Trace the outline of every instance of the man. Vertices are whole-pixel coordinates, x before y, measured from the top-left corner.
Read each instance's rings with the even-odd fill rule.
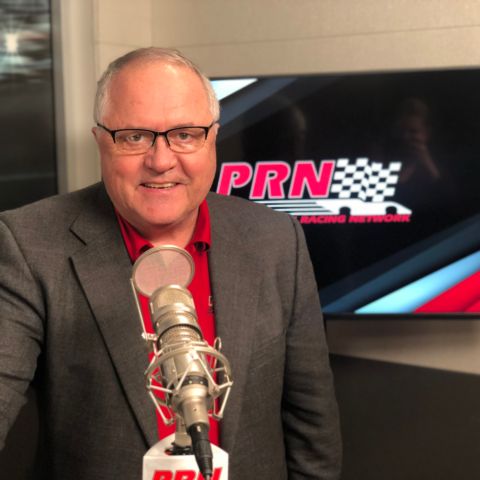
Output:
[[[96,123],[93,132],[100,151],[103,182],[80,191],[55,197],[0,215],[0,439],[2,443],[23,401],[26,388],[34,377],[40,393],[42,471],[48,479],[140,479],[143,453],[158,440],[157,419],[144,387],[144,371],[149,359],[129,283],[133,262],[147,247],[168,244],[186,248],[194,257],[199,281],[191,286],[202,327],[209,330],[207,337],[220,336],[224,353],[232,365],[234,384],[223,422],[211,435],[230,456],[229,480],[252,478],[281,479],[335,479],[339,477],[340,442],[337,412],[316,287],[301,227],[290,217],[242,200],[208,193],[215,171],[215,141],[218,129],[218,105],[207,79],[186,59],[174,51],[152,48],[132,52],[112,63],[100,81],[96,101]]]

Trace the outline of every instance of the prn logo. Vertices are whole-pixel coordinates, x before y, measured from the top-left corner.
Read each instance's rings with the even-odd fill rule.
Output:
[[[229,195],[233,190],[250,186],[249,199],[266,205],[276,210],[287,212],[298,217],[302,223],[370,223],[409,222],[412,211],[404,206],[388,199],[394,197],[402,162],[392,162],[387,166],[377,162],[371,162],[366,158],[359,158],[352,164],[345,157],[337,160],[322,160],[317,168],[313,160],[300,160],[295,162],[292,168],[288,163],[280,161],[257,162],[254,168],[247,162],[224,163],[221,168],[217,188],[217,193]]]
[[[155,470],[152,480],[203,480],[204,478],[202,474],[192,470],[179,470],[175,471],[167,470]],[[222,472],[222,468],[215,468],[213,472],[212,480],[220,480]]]

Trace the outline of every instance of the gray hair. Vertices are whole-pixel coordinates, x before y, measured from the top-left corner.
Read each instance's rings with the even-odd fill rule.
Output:
[[[214,90],[210,81],[202,71],[190,60],[183,55],[178,50],[156,47],[150,47],[134,50],[124,55],[111,62],[97,83],[97,88],[94,107],[94,120],[97,122],[101,120],[101,116],[108,97],[108,91],[109,85],[112,79],[120,70],[132,63],[139,62],[152,63],[158,61],[186,67],[198,75],[204,86],[208,98],[210,110],[213,116],[213,121],[218,121],[220,114],[220,106]]]

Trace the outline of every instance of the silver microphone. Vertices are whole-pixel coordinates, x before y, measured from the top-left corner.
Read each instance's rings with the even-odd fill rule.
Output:
[[[191,445],[204,479],[211,475],[212,467],[211,445],[208,438],[209,418],[221,419],[232,385],[230,365],[225,357],[220,353],[221,345],[220,339],[216,338],[214,347],[209,346],[204,339],[198,323],[193,297],[186,288],[193,277],[194,267],[193,259],[186,251],[174,246],[162,246],[147,251],[134,264],[132,279],[132,285],[136,298],[145,339],[150,343],[154,355],[145,373],[147,390],[165,424],[177,423],[173,453],[185,453]],[[145,330],[136,293],[140,293],[148,297],[154,334],[148,334]],[[155,392],[161,392],[163,396],[158,396]]]
[[[174,412],[181,415],[187,430],[195,423],[209,424],[208,413],[212,405],[212,393],[208,389],[209,384],[207,374],[204,355],[197,349],[204,346],[203,337],[197,322],[197,317],[192,296],[189,291],[178,285],[169,285],[156,290],[151,297],[151,301],[154,327],[158,340],[157,348],[162,352],[160,366],[162,377],[162,383],[167,389],[178,390],[178,394],[171,396],[171,406]]]

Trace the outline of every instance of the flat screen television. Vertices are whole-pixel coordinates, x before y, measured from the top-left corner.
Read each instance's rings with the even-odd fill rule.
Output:
[[[218,169],[212,190],[224,194],[240,196],[295,216],[304,228],[326,318],[480,318],[480,102],[480,70],[463,70],[327,75],[276,76],[258,78],[214,79],[214,87],[221,101],[221,126],[218,137]]]

